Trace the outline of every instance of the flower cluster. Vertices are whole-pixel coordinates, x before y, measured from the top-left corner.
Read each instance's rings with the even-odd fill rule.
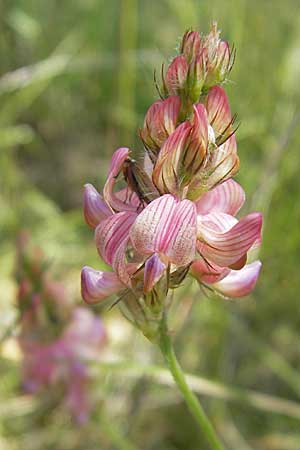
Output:
[[[225,91],[219,84],[225,81],[233,63],[234,55],[227,42],[221,40],[215,24],[209,34],[203,37],[197,32],[189,31],[183,37],[178,56],[174,58],[163,77],[162,86],[159,90],[161,98],[148,109],[140,134],[144,147],[143,163],[134,160],[129,149],[120,147],[113,155],[102,197],[92,185],[86,184],[84,192],[84,213],[86,221],[95,231],[95,241],[100,257],[113,269],[104,273],[85,266],[82,271],[82,296],[87,303],[95,303],[117,293],[124,308],[130,310],[131,316],[149,338],[154,332],[149,325],[149,318],[160,314],[166,306],[166,298],[168,291],[180,285],[187,275],[194,277],[201,284],[228,297],[240,297],[248,294],[254,287],[262,265],[258,260],[247,265],[247,253],[260,244],[262,220],[261,213],[252,213],[239,219],[235,217],[245,201],[245,195],[241,186],[232,179],[239,167],[234,121]],[[125,187],[117,191],[116,184],[121,179]]]
[[[89,383],[88,360],[97,357],[106,340],[105,329],[100,319],[95,317],[93,313],[87,309],[82,307],[73,308],[68,302],[63,285],[51,279],[45,265],[41,251],[37,249],[29,249],[27,234],[21,233],[18,240],[16,277],[18,282],[18,293],[17,298],[20,315],[20,331],[18,337],[19,345],[23,355],[22,368],[22,375],[23,387],[26,392],[34,394],[42,391],[43,388],[52,389],[55,393],[59,387],[64,391],[63,400],[64,404],[78,423],[86,422],[91,406],[89,399]]]

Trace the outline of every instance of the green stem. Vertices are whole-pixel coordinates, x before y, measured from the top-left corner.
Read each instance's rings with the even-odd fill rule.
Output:
[[[212,449],[217,450],[224,450],[223,446],[219,440],[210,422],[196,396],[189,387],[186,381],[184,374],[176,357],[171,339],[168,331],[166,318],[164,317],[161,323],[159,345],[162,353],[165,359],[169,369],[191,413],[203,432]]]

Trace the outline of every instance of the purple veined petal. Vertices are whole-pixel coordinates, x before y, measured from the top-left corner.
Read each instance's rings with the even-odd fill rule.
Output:
[[[161,106],[157,113],[156,118],[156,129],[159,133],[156,133],[157,139],[161,147],[162,146],[167,137],[175,130],[177,123],[180,111],[181,105],[181,99],[177,96],[170,96],[162,102]],[[160,139],[160,135],[162,136]]]
[[[96,246],[100,255],[104,261],[108,264],[112,265],[113,260],[116,253],[119,247],[123,245],[124,241],[128,242],[129,235],[129,231],[137,215],[138,214],[126,211],[115,214],[111,216],[107,219],[101,222],[97,227],[95,231],[95,238]]]
[[[233,63],[232,58],[232,57],[229,45],[227,41],[221,40],[219,43],[217,51],[218,58],[218,62],[217,63],[220,73],[222,77],[231,69]]]
[[[153,253],[161,253],[168,257],[171,263],[181,266],[187,264],[192,260],[195,254],[196,242],[196,210],[194,204],[188,200],[180,202],[176,201],[173,196],[167,194],[150,203],[138,216],[131,230],[130,234],[133,245],[138,252],[145,255],[149,255]]]
[[[144,273],[144,292],[147,293],[151,291],[154,286],[160,279],[164,273],[166,268],[166,266],[161,260],[157,254],[153,254],[150,258],[148,258],[145,264]]]
[[[197,230],[197,217],[195,205],[190,200],[183,200],[177,204],[173,212],[172,220],[168,228],[161,245],[162,252],[166,254],[171,262],[178,266],[183,266],[189,264],[194,259],[196,250]]]
[[[206,261],[201,257],[192,264],[190,269],[190,273],[194,278],[200,282],[211,284],[221,280],[229,274],[230,269],[219,266],[211,262]]]
[[[228,297],[235,298],[242,297],[248,295],[254,288],[256,284],[262,265],[260,261],[256,261],[252,263],[245,266],[240,270],[231,270],[229,274],[225,278],[220,281],[216,283],[212,284],[212,287],[219,292]]]
[[[200,104],[194,105],[194,115],[193,117],[191,131],[189,135],[188,143],[184,149],[184,153],[181,159],[182,170],[186,177],[189,179],[196,175],[199,171],[202,165],[207,152],[208,136],[208,123],[206,110],[203,104],[198,103]]]
[[[259,213],[253,213],[244,217],[237,223],[227,231],[223,232],[218,231],[212,224],[205,223],[205,215],[203,220],[198,222],[198,236],[199,240],[197,244],[198,251],[206,259],[222,267],[227,267],[239,261],[247,252],[259,237],[261,232],[262,222],[262,215]],[[223,219],[226,229],[229,225],[226,221],[229,216],[220,214],[220,226]],[[217,212],[214,216],[218,216]]]
[[[209,192],[205,193],[195,202],[198,214],[207,214],[213,212],[220,212],[228,214],[234,216],[240,209],[243,205],[245,200],[245,194],[243,189],[238,183],[231,179],[230,179],[217,186]]]
[[[137,217],[131,229],[130,234],[131,240],[134,247],[138,252],[144,255],[150,255],[155,252],[159,251],[161,241],[172,218],[173,211],[176,205],[176,201],[172,195],[166,194],[150,203]]]
[[[181,101],[179,97],[175,96],[171,96],[166,99],[155,102],[149,109],[146,115],[143,128],[141,131],[141,137],[147,147],[155,149],[158,151],[168,137],[175,129],[177,123],[181,105]]]
[[[192,128],[191,124],[187,121],[179,125],[176,129],[168,138],[165,142],[159,153],[158,158],[154,167],[152,178],[155,185],[161,193],[171,193],[175,195],[178,193],[180,177],[180,169],[179,165],[185,148],[186,148],[188,142],[188,138]]]
[[[206,99],[206,107],[208,114],[208,119],[211,125],[215,131],[219,134],[226,130],[232,121],[232,117],[231,113],[228,99],[224,89],[219,86],[215,86],[211,88]]]
[[[126,187],[114,193],[116,199],[126,205],[126,207],[130,206],[130,211],[132,206],[132,210],[136,211],[139,207],[140,205],[140,201],[136,193],[132,191],[127,187]]]
[[[198,233],[201,233],[201,227],[207,228],[213,230],[217,232],[224,233],[230,230],[234,226],[238,223],[238,219],[231,215],[219,212],[214,212],[204,215],[198,214],[197,219]]]
[[[198,57],[202,49],[202,41],[199,33],[194,31],[187,31],[183,37],[181,45],[181,53],[185,56],[189,63],[192,59]]]
[[[177,95],[184,86],[187,78],[188,72],[189,67],[186,59],[184,55],[180,55],[175,57],[169,67],[166,74],[165,82],[169,92],[169,94],[173,95]]]
[[[103,190],[103,197],[105,201],[113,210],[118,211],[133,211],[137,208],[130,203],[123,202],[113,190],[116,182],[116,178],[122,169],[123,164],[129,156],[130,152],[129,148],[120,148],[114,152],[111,162],[108,177]]]
[[[119,280],[117,276],[114,272],[108,272],[98,271],[86,265],[82,270],[81,275],[81,289],[82,297],[86,303],[93,304],[98,302],[107,298],[111,295],[116,293],[125,288],[125,287]]]
[[[131,264],[127,264],[126,257],[126,249],[128,244],[129,236],[127,236],[127,238],[123,240],[123,242],[119,246],[115,252],[113,256],[112,262],[112,266],[118,277],[121,282],[125,285],[129,287],[131,287],[131,279],[130,274],[132,271],[132,266]]]
[[[91,183],[84,186],[84,192],[83,203],[84,215],[86,223],[92,228],[94,228],[103,220],[110,216],[113,213],[104,201],[101,196]]]
[[[211,157],[207,165],[207,169],[209,176],[207,184],[208,189],[213,187],[217,185],[217,184],[230,178],[238,171],[239,167],[239,158],[237,154],[237,147],[235,135],[233,135],[229,138],[213,152],[212,151]]]

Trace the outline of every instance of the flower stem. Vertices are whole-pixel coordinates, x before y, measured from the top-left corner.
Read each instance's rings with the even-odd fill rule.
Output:
[[[175,354],[171,338],[170,338],[168,330],[166,317],[164,317],[161,323],[159,345],[162,353],[165,359],[169,369],[190,411],[209,443],[212,449],[217,450],[224,450],[224,448],[217,436],[210,422],[196,396],[189,387],[187,383],[183,372]]]

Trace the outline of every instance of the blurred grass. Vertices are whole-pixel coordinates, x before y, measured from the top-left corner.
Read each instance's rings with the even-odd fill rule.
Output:
[[[36,0],[2,0],[0,4],[0,205],[1,287],[1,323],[4,328],[13,316],[14,286],[11,275],[14,258],[14,237],[20,228],[29,228],[35,241],[44,248],[51,262],[52,270],[64,278],[74,298],[79,301],[79,271],[82,263],[102,267],[92,243],[92,233],[84,226],[81,211],[81,185],[90,181],[100,188],[104,182],[110,156],[118,146],[130,146],[137,154],[142,150],[136,134],[147,108],[156,97],[153,81],[153,70],[170,59],[185,28],[193,26],[206,33],[211,20],[218,20],[223,36],[238,47],[237,60],[227,87],[233,111],[241,121],[238,138],[241,169],[238,178],[245,188],[248,198],[244,212],[258,208],[265,212],[264,240],[260,256],[264,264],[260,281],[253,295],[239,302],[202,298],[195,287],[181,290],[179,312],[187,310],[176,337],[177,348],[186,371],[230,385],[258,391],[293,402],[299,400],[300,356],[299,271],[300,259],[299,118],[300,96],[300,6],[298,0],[278,1],[210,0],[165,0],[155,3],[144,0],[74,0],[43,2]],[[142,374],[129,383],[105,372],[96,392],[104,391],[108,413],[117,420],[117,428],[144,449],[195,450],[202,448],[195,430],[175,392],[152,386]],[[241,402],[225,405],[219,400],[205,399],[205,406],[228,446],[236,449],[299,450],[299,423],[291,418],[272,414],[250,410]],[[82,449],[103,449],[118,448],[106,437],[101,435],[101,418],[96,415],[88,426],[80,431],[75,429],[61,411],[39,415],[38,420],[20,408],[18,421],[0,418],[0,447],[6,450],[31,448]],[[112,342],[110,352],[143,363],[151,363],[158,357],[151,347],[133,332],[126,333],[116,310],[105,315]],[[5,375],[0,397],[3,405],[9,397],[21,402],[18,371],[1,358],[0,371]],[[147,408],[147,402],[154,397],[160,400],[159,407]],[[114,344],[113,332],[117,326],[120,336]]]

